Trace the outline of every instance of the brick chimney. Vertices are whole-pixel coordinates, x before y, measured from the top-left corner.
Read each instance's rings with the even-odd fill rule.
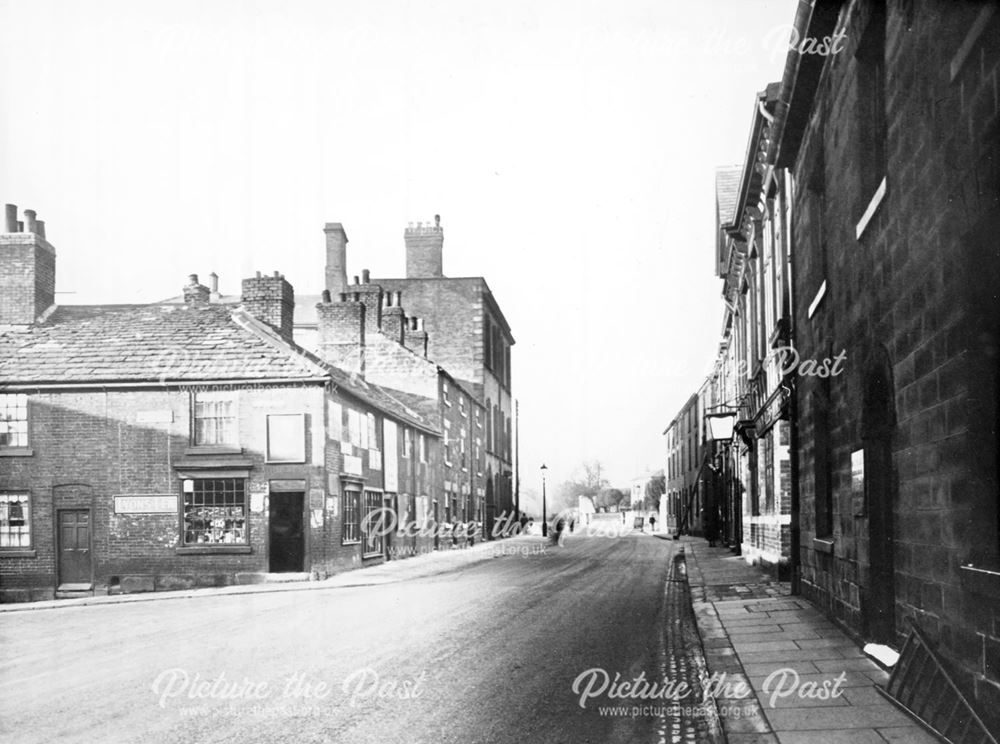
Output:
[[[434,225],[418,222],[415,227],[412,222],[404,231],[404,237],[406,249],[406,278],[438,278],[443,277],[442,251],[443,247],[443,230],[440,225],[440,216],[435,214]]]
[[[197,274],[189,274],[189,283],[183,289],[184,302],[189,305],[204,305],[209,303],[210,299],[210,291],[208,287],[200,284]]]
[[[424,323],[422,318],[410,317],[404,325],[404,344],[407,348],[421,356],[426,357],[427,353],[428,335],[424,329]]]
[[[331,294],[335,298],[347,289],[346,260],[346,247],[348,240],[346,233],[341,223],[326,223],[324,230],[326,238],[326,252],[325,287]]]
[[[242,283],[242,296],[244,309],[259,320],[270,325],[287,341],[293,342],[294,291],[292,285],[276,270],[272,276],[262,276],[259,271],[255,277],[244,279]]]
[[[55,248],[45,239],[43,222],[37,220],[34,210],[24,210],[24,221],[18,221],[17,205],[7,204],[5,208],[5,230],[0,236],[0,325],[28,325],[33,323],[49,308],[54,304],[55,284]]]
[[[366,305],[366,332],[370,334],[381,329],[382,317],[383,291],[380,285],[371,283],[369,269],[364,269],[360,279],[355,275],[353,284],[347,288],[347,294],[358,297],[358,299]]]
[[[404,327],[407,321],[401,303],[401,292],[386,292],[384,296],[384,303],[382,309],[382,333],[398,344],[404,344]]]
[[[317,304],[318,342],[318,354],[325,361],[343,370],[364,376],[364,355],[367,307],[361,300],[360,293],[349,292],[338,295],[336,301],[332,301],[331,294],[328,290],[324,290],[321,302]]]

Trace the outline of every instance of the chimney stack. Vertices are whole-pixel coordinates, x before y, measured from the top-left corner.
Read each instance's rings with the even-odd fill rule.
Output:
[[[275,271],[272,276],[263,276],[257,271],[256,276],[242,280],[242,296],[244,309],[259,320],[273,327],[284,340],[293,343],[294,290],[292,286],[279,272]]]
[[[347,285],[346,262],[346,247],[348,240],[346,233],[341,223],[326,223],[324,230],[326,237],[326,281],[325,286],[335,297],[345,290]]]
[[[210,297],[210,290],[199,282],[197,273],[189,275],[189,283],[183,289],[184,302],[188,305],[204,305],[209,303]]]
[[[406,347],[415,353],[426,358],[427,354],[428,335],[424,329],[423,319],[415,317],[409,317],[404,324],[404,338],[403,342]]]
[[[322,293],[323,301],[317,304],[318,342],[318,355],[328,363],[345,371],[365,377],[364,358],[367,307],[360,299],[359,293],[340,293],[337,301],[332,302],[328,289]]]
[[[404,344],[404,327],[407,321],[401,303],[401,292],[385,292],[384,297],[384,305],[382,311],[382,333],[398,344]]]
[[[44,223],[36,220],[36,213],[32,210],[24,210],[24,223],[19,222],[17,206],[8,203],[5,207],[5,231],[0,236],[0,325],[30,325],[54,304],[56,260],[54,247],[44,238]],[[26,222],[28,230],[24,229]]]
[[[443,230],[440,225],[440,215],[435,215],[434,224],[418,222],[415,227],[412,222],[404,231],[404,238],[406,249],[406,278],[443,278]]]
[[[210,297],[211,301],[218,301],[221,296],[219,290],[219,277],[214,271],[210,273]]]
[[[370,334],[381,329],[382,325],[382,315],[383,291],[381,286],[370,282],[370,273],[369,269],[363,269],[360,284],[355,276],[355,285],[352,289],[354,294],[366,307],[366,332]]]

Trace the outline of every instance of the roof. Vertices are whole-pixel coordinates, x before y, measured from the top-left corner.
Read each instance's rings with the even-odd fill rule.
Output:
[[[239,323],[231,307],[214,305],[98,305],[90,306],[59,306],[40,324],[0,333],[0,380],[7,382],[74,383],[231,380],[305,379],[327,376],[324,368],[302,357],[277,349]]]
[[[730,224],[735,220],[734,212],[738,196],[742,172],[742,165],[716,167],[716,186],[717,220],[719,225]]]
[[[0,385],[81,385],[135,383],[170,384],[246,381],[330,381],[345,393],[370,404],[404,421],[437,434],[440,428],[418,410],[413,410],[387,391],[325,363],[310,352],[280,337],[275,331],[240,308],[218,304],[188,305],[159,303],[148,305],[57,306],[43,321],[25,328],[0,331]]]

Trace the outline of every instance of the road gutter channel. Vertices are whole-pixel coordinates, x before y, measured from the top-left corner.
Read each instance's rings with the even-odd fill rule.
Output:
[[[696,679],[707,681],[709,677],[709,670],[703,643],[703,636],[699,613],[694,598],[687,568],[687,556],[684,546],[678,546],[674,565],[668,577],[668,588],[671,581],[681,585],[681,601],[685,606],[676,608],[682,615],[682,625],[688,625],[691,632],[687,633],[690,652],[689,657],[694,669]],[[702,695],[701,706],[704,712],[703,719],[708,731],[702,732],[712,744],[726,744],[727,740],[723,728],[717,703],[714,695]]]
[[[749,679],[720,620],[714,603],[706,598],[705,585],[693,550],[690,555],[693,565],[689,573],[689,595],[699,636],[700,663],[704,666],[706,679],[709,673],[725,674],[727,680],[740,679],[749,687]],[[751,692],[746,698],[722,698],[723,710],[720,715],[719,700],[711,695],[711,708],[714,713],[713,742],[724,744],[728,741],[727,734],[754,734],[759,738],[754,741],[778,741],[756,693]],[[704,649],[705,639],[712,639],[711,648],[707,653]],[[747,729],[747,722],[754,722],[754,727]],[[700,596],[695,597],[695,589]],[[695,583],[690,583],[692,577]]]

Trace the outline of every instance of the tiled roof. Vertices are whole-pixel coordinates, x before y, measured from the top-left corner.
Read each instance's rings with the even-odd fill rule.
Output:
[[[300,355],[281,350],[247,328],[229,306],[157,305],[107,305],[58,307],[46,320],[25,330],[12,330],[0,333],[0,382],[76,383],[215,380],[309,378],[325,377],[326,369]]]
[[[329,379],[344,392],[369,403],[403,421],[433,432],[440,431],[433,418],[413,409],[379,387],[326,364],[307,351],[282,339],[274,330],[235,307],[215,304],[192,306],[172,304],[131,305],[60,306],[42,322],[23,330],[0,331],[0,387],[6,384],[163,383]]]
[[[742,165],[720,167],[716,169],[716,196],[718,212],[717,217],[719,224],[731,224],[735,218],[734,211],[736,205],[742,172]]]

